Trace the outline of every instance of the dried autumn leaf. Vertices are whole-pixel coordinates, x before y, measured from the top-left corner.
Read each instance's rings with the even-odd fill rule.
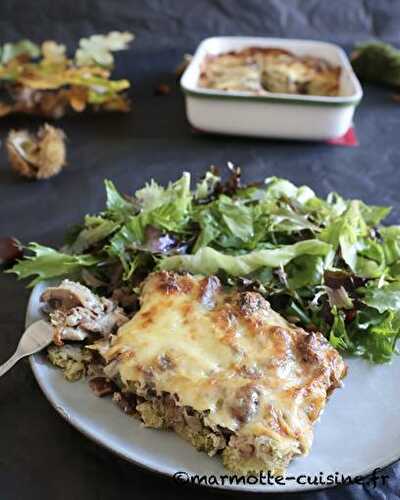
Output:
[[[29,41],[24,40],[15,44],[5,44],[0,50],[0,58],[3,62],[0,66],[0,82],[3,98],[0,102],[0,117],[15,113],[21,113],[39,115],[48,118],[59,118],[69,111],[81,112],[90,107],[95,110],[118,111],[126,112],[130,108],[128,99],[122,92],[130,86],[129,80],[111,80],[112,51],[125,49],[134,36],[129,33],[112,32],[107,35],[97,35],[81,40],[81,46],[79,50],[81,66],[75,60],[67,58],[65,46],[50,40],[44,42],[40,49]],[[32,60],[41,55],[40,60]]]
[[[86,108],[86,104],[88,100],[88,90],[83,87],[76,86],[72,87],[68,94],[69,103],[74,110],[78,112],[82,112]]]
[[[159,83],[154,89],[154,95],[159,96],[165,96],[170,94],[171,92],[171,87],[167,84],[163,83]]]
[[[2,117],[8,115],[12,110],[13,109],[11,105],[6,105],[8,104],[2,103],[0,101],[0,117]]]
[[[75,60],[78,66],[84,66],[96,64],[107,67],[111,67],[114,62],[112,52],[126,49],[129,42],[133,40],[133,35],[128,32],[121,32],[115,31],[105,35],[94,35],[88,38],[81,39],[79,44],[80,48],[76,51]]]
[[[17,57],[22,55],[26,55],[30,58],[35,58],[39,57],[40,53],[39,47],[35,44],[28,40],[22,40],[16,43],[7,43],[2,47],[1,54],[1,63],[4,64]]]
[[[66,49],[65,45],[59,44],[53,41],[49,40],[44,42],[43,41],[41,48],[43,56],[43,63],[62,64],[66,63],[67,59],[66,58]]]
[[[66,162],[65,136],[62,130],[53,127],[45,123],[36,134],[32,134],[25,130],[10,131],[6,143],[6,147],[12,167],[16,172],[25,177],[37,179],[42,179],[51,177],[59,173]]]
[[[61,117],[64,115],[68,105],[68,90],[61,89],[61,90],[54,92],[46,92],[34,91],[32,98],[33,102],[35,103],[35,107],[33,109],[33,114],[39,114],[46,117],[50,117],[56,119]]]
[[[127,100],[123,98],[122,97],[117,95],[114,98],[102,103],[102,109],[109,111],[128,112],[130,108],[129,106],[129,102],[125,101]]]

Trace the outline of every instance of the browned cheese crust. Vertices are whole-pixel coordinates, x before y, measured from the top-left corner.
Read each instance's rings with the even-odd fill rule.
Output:
[[[171,428],[188,439],[199,449],[207,449],[203,442],[199,444],[181,423],[196,415],[204,439],[215,440],[213,451],[222,449],[224,464],[228,469],[245,473],[260,470],[269,470],[276,474],[284,471],[293,456],[307,454],[311,446],[313,434],[313,425],[323,411],[329,394],[339,386],[346,373],[346,366],[338,353],[319,332],[309,333],[289,323],[272,309],[265,297],[255,292],[225,291],[216,277],[206,277],[168,272],[157,272],[150,275],[142,285],[140,310],[113,336],[108,348],[101,341],[97,347],[106,362],[105,372],[126,391],[140,396],[142,402],[136,407],[147,426]],[[180,425],[169,422],[165,415],[172,404],[175,417],[179,415]]]

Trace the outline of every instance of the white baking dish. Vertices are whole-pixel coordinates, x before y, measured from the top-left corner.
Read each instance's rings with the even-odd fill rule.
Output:
[[[199,45],[190,64],[181,78],[181,87],[185,95],[187,118],[191,125],[200,130],[214,133],[291,139],[324,140],[339,137],[345,133],[351,125],[355,108],[362,98],[361,86],[344,51],[338,46],[330,43],[307,40],[233,36],[235,37],[214,37],[206,39]],[[201,65],[207,55],[214,55],[226,52],[240,50],[247,47],[277,47],[289,50],[299,56],[306,55],[324,58],[329,62],[342,68],[339,95],[333,97],[270,93],[266,95],[256,95],[246,92],[231,92],[200,88],[198,82]]]

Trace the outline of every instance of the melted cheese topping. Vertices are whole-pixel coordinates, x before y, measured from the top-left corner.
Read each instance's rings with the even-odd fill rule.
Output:
[[[323,59],[311,57],[299,57],[287,51],[280,49],[251,47],[238,52],[232,52],[214,56],[208,56],[203,63],[199,83],[201,87],[230,91],[243,91],[258,94],[263,94],[267,92],[316,95],[323,96],[338,96],[341,67],[333,66]]]
[[[345,373],[345,366],[342,359],[320,334],[306,332],[291,325],[271,308],[268,302],[256,292],[226,293],[216,277],[202,277],[163,272],[149,275],[142,289],[140,309],[131,320],[120,328],[110,347],[103,355],[109,363],[116,363],[118,373],[126,387],[132,382],[142,385],[150,384],[158,394],[165,392],[177,395],[179,405],[191,407],[200,412],[207,412],[206,425],[214,429],[218,426],[229,429],[238,435],[265,436],[273,438],[292,448],[294,453],[307,453],[312,441],[312,425],[324,407],[328,393],[338,386]]]

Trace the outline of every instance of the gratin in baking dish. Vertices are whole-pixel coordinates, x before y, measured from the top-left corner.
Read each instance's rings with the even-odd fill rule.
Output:
[[[361,86],[344,51],[337,45],[320,41],[255,37],[239,37],[214,37],[206,39],[199,45],[192,60],[181,79],[181,87],[185,95],[187,117],[192,127],[206,132],[259,137],[312,140],[324,140],[339,137],[347,132],[352,123],[355,108],[362,98]],[[200,87],[198,83],[202,65],[207,56],[242,50],[248,47],[266,47],[286,49],[298,56],[311,56],[325,59],[328,63],[341,67],[339,96],[320,96],[266,92],[262,95],[255,95],[249,92],[217,90]]]

